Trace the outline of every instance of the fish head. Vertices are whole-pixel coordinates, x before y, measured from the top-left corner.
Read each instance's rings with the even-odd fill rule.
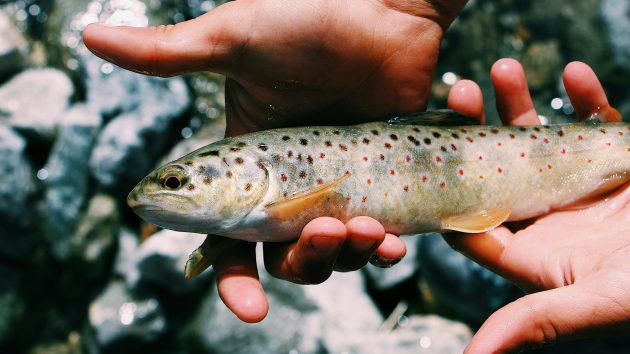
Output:
[[[223,158],[200,158],[190,155],[161,167],[150,173],[131,191],[127,199],[128,205],[143,219],[158,226],[177,231],[221,234],[233,229],[246,218],[253,208],[260,204],[266,193],[269,185],[267,168],[256,157],[241,153],[236,159],[239,163]]]

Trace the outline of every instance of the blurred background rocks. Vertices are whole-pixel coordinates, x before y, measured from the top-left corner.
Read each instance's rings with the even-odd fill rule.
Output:
[[[269,318],[257,325],[242,324],[225,308],[215,290],[212,270],[191,282],[183,280],[183,266],[189,253],[201,243],[204,235],[182,234],[142,224],[123,201],[130,188],[152,168],[222,137],[224,128],[224,79],[206,72],[165,79],[147,77],[126,71],[93,56],[81,42],[81,31],[91,22],[139,26],[175,23],[198,16],[221,4],[211,0],[0,0],[0,314],[0,353],[8,353],[204,353],[460,353],[483,320],[495,310],[522,295],[521,290],[450,249],[438,234],[405,238],[409,255],[400,263],[387,271],[368,266],[360,272],[336,275],[320,286],[300,286],[269,278],[262,269],[261,276],[271,304]],[[495,105],[488,72],[495,60],[508,56],[523,61],[538,112],[557,122],[574,120],[573,109],[562,86],[561,71],[568,62],[579,59],[590,64],[600,76],[612,103],[628,118],[630,112],[630,3],[626,0],[471,0],[444,39],[432,92],[432,108],[444,107],[449,87],[462,78],[476,80],[485,92],[486,108]],[[559,345],[543,352],[566,353],[624,353],[629,343],[624,339],[604,339]],[[489,109],[489,121],[497,123],[496,113]]]

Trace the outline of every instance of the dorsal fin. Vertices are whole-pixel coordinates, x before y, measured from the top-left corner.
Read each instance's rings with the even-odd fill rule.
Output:
[[[387,124],[394,125],[413,125],[436,126],[464,126],[477,125],[481,124],[474,118],[451,110],[436,110],[432,111],[429,111],[417,113],[407,116],[401,117],[396,117],[389,120]]]

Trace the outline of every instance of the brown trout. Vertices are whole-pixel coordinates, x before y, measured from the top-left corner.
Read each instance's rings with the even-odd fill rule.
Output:
[[[355,216],[366,215],[382,222],[387,232],[400,235],[453,230],[465,232],[482,232],[493,228],[506,221],[524,220],[556,210],[572,207],[615,188],[630,179],[630,125],[622,123],[600,123],[594,120],[573,124],[530,126],[526,127],[473,125],[470,119],[448,111],[422,113],[410,117],[343,127],[330,126],[277,129],[248,134],[210,144],[154,171],[141,181],[128,196],[128,204],[145,220],[168,229],[225,236],[248,241],[284,241],[296,238],[309,221],[320,216],[330,216],[346,221]]]

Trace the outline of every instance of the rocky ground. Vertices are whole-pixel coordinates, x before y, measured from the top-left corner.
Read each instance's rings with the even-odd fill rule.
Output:
[[[242,324],[223,306],[215,290],[211,270],[192,282],[183,280],[183,266],[188,254],[202,242],[204,236],[154,230],[140,222],[123,203],[128,190],[163,159],[174,158],[223,136],[223,80],[218,76],[202,73],[167,79],[151,78],[124,71],[89,54],[79,39],[81,30],[92,21],[139,25],[177,22],[200,15],[217,5],[214,1],[88,0],[0,1],[0,315],[0,353],[185,353],[193,351],[201,353],[460,353],[477,327],[493,311],[522,294],[520,290],[451,250],[438,235],[406,238],[409,254],[401,263],[386,271],[369,266],[359,273],[337,274],[320,286],[300,286],[261,276],[271,304],[270,317],[258,325]],[[625,87],[630,78],[630,5],[627,0],[577,0],[490,1],[472,0],[445,39],[433,91],[433,106],[442,108],[453,77],[474,79],[484,87],[488,108],[493,106],[488,70],[495,60],[506,55],[521,59],[526,67],[534,99],[541,112],[557,121],[572,119],[572,110],[560,81],[561,68],[571,60],[585,60],[599,73],[614,105],[630,118],[630,91]],[[629,343],[620,338],[560,345],[553,353],[622,353]],[[564,104],[551,107],[553,98],[560,98]]]

